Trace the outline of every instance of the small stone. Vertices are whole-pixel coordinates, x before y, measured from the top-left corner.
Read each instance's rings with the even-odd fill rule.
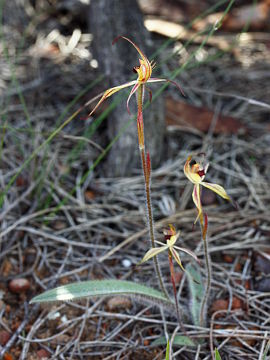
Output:
[[[43,349],[41,349],[37,351],[37,355],[38,359],[42,360],[49,359],[50,355],[50,354],[47,350]]]
[[[1,330],[0,333],[0,344],[1,346],[5,346],[9,340],[11,336],[10,333],[5,330]]]
[[[53,225],[53,229],[59,231],[65,229],[67,226],[65,222],[63,221],[58,220],[54,222]]]
[[[29,280],[28,280],[24,278],[18,278],[10,281],[9,286],[9,290],[14,293],[20,293],[25,292],[30,288],[30,284]]]
[[[125,268],[129,268],[131,265],[132,264],[130,260],[128,259],[124,259],[122,260],[122,264]]]
[[[132,305],[131,300],[125,297],[119,296],[115,297],[114,297],[108,300],[107,305],[109,310],[112,311],[122,309],[130,309]]]

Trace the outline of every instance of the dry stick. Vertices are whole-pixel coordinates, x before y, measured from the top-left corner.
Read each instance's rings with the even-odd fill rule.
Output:
[[[208,299],[211,287],[211,269],[210,256],[208,250],[207,238],[208,218],[206,214],[201,214],[200,219],[200,223],[201,229],[204,248],[204,253],[206,265],[207,275],[207,281],[203,299],[202,302],[200,314],[200,325],[203,326],[204,320],[205,307]],[[204,215],[204,220],[203,218]]]
[[[150,237],[151,241],[151,247],[155,249],[155,241],[153,219],[151,203],[151,197],[150,180],[151,170],[150,157],[147,153],[147,161],[145,155],[144,135],[143,118],[143,113],[142,108],[143,104],[143,100],[144,84],[139,84],[137,92],[137,104],[138,108],[137,117],[138,139],[143,171],[145,184],[147,215],[149,230]],[[153,259],[156,273],[159,281],[160,287],[165,295],[169,300],[169,296],[164,284],[161,273],[158,261],[156,255]]]

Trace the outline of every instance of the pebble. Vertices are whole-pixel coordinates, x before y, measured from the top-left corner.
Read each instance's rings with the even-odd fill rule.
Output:
[[[14,293],[20,293],[25,292],[30,288],[30,284],[29,280],[28,280],[24,278],[18,278],[10,281],[9,286],[9,290]]]
[[[129,268],[131,265],[132,264],[130,260],[128,259],[124,259],[122,260],[122,264],[125,268]]]
[[[44,349],[41,349],[37,351],[37,355],[38,359],[42,360],[49,359],[50,355],[50,353]]]
[[[122,309],[130,309],[132,305],[131,300],[125,297],[119,296],[115,297],[114,297],[108,300],[107,304],[108,308],[110,311]]]

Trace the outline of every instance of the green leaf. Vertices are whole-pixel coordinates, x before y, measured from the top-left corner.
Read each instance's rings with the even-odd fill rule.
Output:
[[[190,346],[194,347],[197,345],[189,337],[185,336],[176,335],[174,338],[173,346]],[[151,344],[151,346],[155,346],[166,345],[167,343],[166,337],[164,336],[154,340]]]
[[[216,347],[215,352],[215,360],[222,360],[218,350]]]
[[[191,313],[194,325],[200,326],[200,314],[202,302],[204,295],[204,289],[201,276],[199,271],[192,265],[188,264],[186,268],[191,295]]]
[[[132,295],[149,301],[157,305],[173,306],[172,302],[166,298],[164,294],[159,291],[147,286],[142,285],[131,281],[111,280],[95,280],[91,281],[88,281],[73,283],[49,290],[33,298],[29,303],[39,303],[61,301],[72,301],[87,297],[107,296],[120,295]]]

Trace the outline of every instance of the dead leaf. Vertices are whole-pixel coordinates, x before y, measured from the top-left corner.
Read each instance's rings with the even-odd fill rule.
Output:
[[[264,2],[254,5],[253,4],[242,6],[238,8],[233,9],[231,13],[228,15],[223,23],[223,30],[237,31],[241,31],[243,27],[249,24],[249,29],[257,30],[264,30],[269,29],[270,21],[269,23],[270,9],[270,5],[268,1],[264,1]]]
[[[254,5],[251,4],[235,8],[225,17],[222,23],[222,30],[229,31],[242,31],[243,27],[249,24],[249,30],[264,30],[269,29],[270,21],[269,23],[270,7],[269,1],[265,1],[261,3]],[[201,31],[206,28],[214,26],[223,17],[223,12],[217,12],[211,14],[204,18],[198,21],[194,22],[193,27],[196,31]]]
[[[204,107],[196,107],[187,103],[181,102],[183,101],[176,100],[171,97],[166,97],[166,120],[167,126],[177,126],[186,127],[192,129],[196,129],[202,132],[206,133],[211,125],[214,115],[213,111],[208,109]],[[244,124],[242,124],[240,120],[232,117],[220,115],[218,118],[214,131],[215,134],[236,134],[240,132],[246,133],[247,129]]]

